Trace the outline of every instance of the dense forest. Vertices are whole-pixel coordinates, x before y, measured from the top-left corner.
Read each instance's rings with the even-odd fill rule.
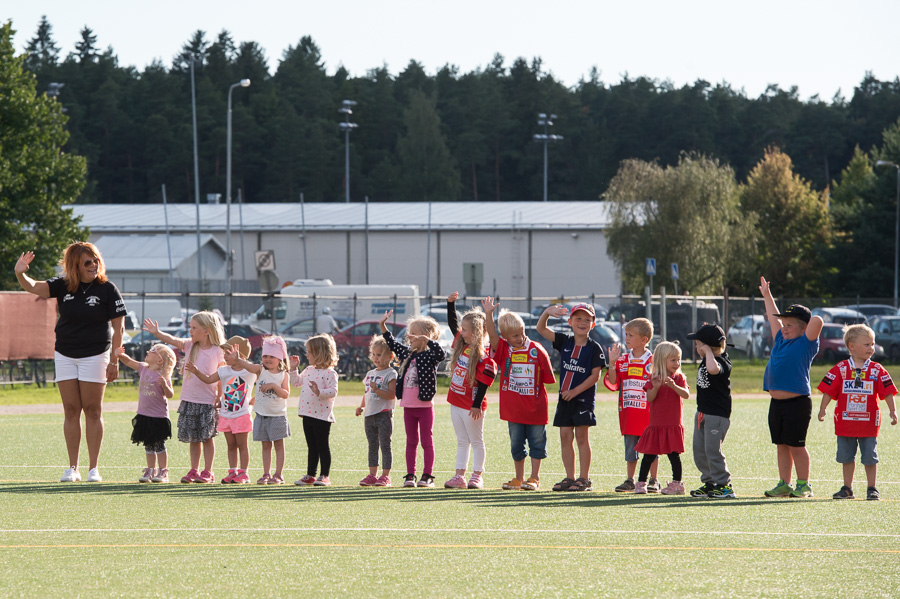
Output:
[[[596,73],[568,88],[545,71],[539,58],[508,60],[499,55],[482,68],[465,74],[449,64],[431,75],[413,61],[396,75],[376,65],[363,77],[352,77],[341,68],[330,74],[324,69],[322,52],[309,36],[285,50],[274,73],[269,72],[265,51],[255,42],[235,42],[226,30],[211,39],[201,30],[174,51],[171,64],[153,63],[142,70],[119,65],[113,48],[101,49],[102,43],[87,26],[75,48],[62,49],[54,42],[51,24],[44,18],[27,44],[26,67],[37,76],[39,91],[61,82],[57,98],[68,114],[69,151],[87,158],[88,180],[79,202],[127,203],[159,201],[160,184],[166,183],[170,202],[194,201],[190,63],[195,67],[201,195],[225,192],[227,91],[232,84],[247,77],[253,84],[233,91],[233,184],[248,202],[296,201],[302,191],[307,201],[344,201],[344,137],[339,128],[341,101],[357,101],[351,120],[359,126],[350,135],[351,199],[379,201],[538,200],[542,198],[543,148],[532,136],[543,131],[537,124],[538,112],[557,114],[550,132],[564,137],[549,147],[550,200],[595,200],[605,191],[624,159],[635,159],[675,166],[682,151],[708,155],[730,165],[742,181],[762,158],[767,147],[776,146],[792,158],[795,172],[821,191],[849,164],[856,146],[867,152],[881,141],[882,131],[900,117],[900,81],[880,81],[867,74],[849,97],[800,101],[796,88],[772,87],[755,99],[723,82],[715,84],[700,80],[682,87],[641,77],[605,84]]]

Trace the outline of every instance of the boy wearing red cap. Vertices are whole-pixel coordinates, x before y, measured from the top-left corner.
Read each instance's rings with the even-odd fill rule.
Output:
[[[547,326],[548,317],[564,317],[570,311],[562,305],[549,306],[542,314],[536,326],[537,332],[552,342],[554,349],[560,352],[560,375],[559,398],[553,424],[560,429],[561,445],[561,455],[567,476],[551,489],[555,491],[592,491],[592,482],[589,477],[591,450],[589,439],[589,427],[596,425],[594,407],[596,387],[602,368],[606,366],[606,358],[600,345],[588,336],[595,323],[595,312],[592,305],[582,303],[574,305],[568,319],[572,334],[551,331]],[[579,477],[575,480],[575,442],[577,441],[580,469]]]

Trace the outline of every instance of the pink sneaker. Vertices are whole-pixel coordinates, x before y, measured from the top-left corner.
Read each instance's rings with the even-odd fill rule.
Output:
[[[270,484],[271,477],[269,473],[264,473],[262,477],[261,477],[257,480],[257,484],[262,485]]]
[[[283,476],[279,474],[275,474],[269,479],[268,484],[272,485],[276,485],[285,484],[285,482]]]
[[[665,495],[685,495],[685,487],[682,481],[670,481],[667,486],[659,491]]]
[[[319,486],[330,486],[331,484],[330,478],[327,476],[319,476],[312,485]]]
[[[163,468],[158,470],[152,479],[152,483],[169,483],[168,474],[168,468]]]
[[[315,484],[316,479],[315,477],[307,474],[297,481],[295,481],[295,485],[302,486],[306,486]]]
[[[467,481],[463,475],[455,474],[451,479],[444,483],[444,488],[467,489]]]
[[[138,482],[143,483],[150,483],[154,475],[154,468],[147,467],[143,471],[142,475],[139,477]]]
[[[386,475],[381,475],[377,480],[375,484],[376,487],[391,487],[391,480],[390,476]]]
[[[181,483],[192,483],[195,479],[199,477],[199,472],[195,469],[191,469],[186,475],[181,478]]]
[[[634,494],[648,494],[647,486],[647,482],[639,481],[635,483],[635,487]]]
[[[232,482],[236,484],[248,484],[251,480],[246,472],[247,471],[239,470]]]
[[[195,478],[193,482],[205,484],[214,483],[215,479],[214,474],[210,471],[204,470]]]
[[[236,471],[233,469],[229,469],[227,476],[219,481],[223,484],[229,484],[234,483],[237,475]]]
[[[469,480],[468,485],[468,489],[483,489],[483,481],[481,475],[478,473],[473,473]]]
[[[359,485],[364,487],[375,486],[378,480],[374,475],[370,474],[366,476],[361,480],[360,479]]]

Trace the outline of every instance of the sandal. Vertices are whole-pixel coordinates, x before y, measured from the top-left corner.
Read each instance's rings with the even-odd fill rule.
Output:
[[[537,491],[540,487],[540,483],[538,479],[532,478],[528,478],[521,486],[521,490],[530,491]]]
[[[554,491],[567,491],[571,489],[569,488],[577,482],[570,478],[566,477],[561,481],[553,486],[552,489]]]
[[[583,478],[579,478],[565,490],[575,492],[592,491],[592,480]]]

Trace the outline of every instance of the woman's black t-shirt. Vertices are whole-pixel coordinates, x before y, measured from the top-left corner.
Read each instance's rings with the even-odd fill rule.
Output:
[[[81,283],[74,294],[68,291],[66,280],[60,276],[47,281],[51,297],[57,298],[59,317],[55,330],[56,336],[55,350],[66,357],[75,358],[83,358],[98,355],[110,350],[112,339],[111,320],[126,314],[124,301],[118,289],[112,282],[100,283],[95,281],[89,284]]]

